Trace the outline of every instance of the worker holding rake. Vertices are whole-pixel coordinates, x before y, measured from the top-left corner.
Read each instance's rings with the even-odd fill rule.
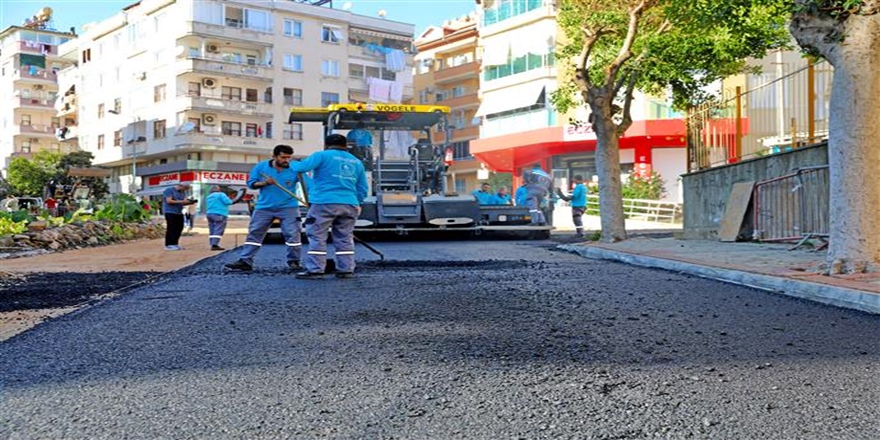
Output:
[[[263,240],[274,219],[278,218],[287,249],[287,266],[295,270],[300,269],[301,232],[298,199],[289,195],[294,191],[298,181],[298,173],[290,168],[294,149],[288,145],[281,144],[274,147],[272,159],[257,163],[251,170],[247,184],[249,188],[261,190],[250,220],[248,234],[238,261],[225,265],[229,269],[239,271],[252,271],[254,259],[262,246]]]

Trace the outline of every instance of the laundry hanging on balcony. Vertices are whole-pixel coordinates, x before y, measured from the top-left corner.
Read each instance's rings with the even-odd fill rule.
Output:
[[[400,72],[406,69],[405,53],[399,49],[390,48],[372,43],[366,43],[363,47],[372,52],[376,52],[385,56],[386,69],[395,72]]]
[[[392,81],[384,80],[379,78],[372,77],[368,78],[369,99],[374,102],[387,103],[390,98]]]

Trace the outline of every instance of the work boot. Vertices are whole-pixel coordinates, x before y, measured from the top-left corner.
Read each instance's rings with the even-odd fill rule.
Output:
[[[299,272],[294,276],[298,279],[323,279],[324,277],[324,273],[322,272],[315,272],[301,271],[303,272]]]
[[[224,265],[228,269],[238,271],[252,271],[252,266],[246,262],[239,259],[238,261]]]
[[[213,245],[210,250],[213,251],[222,251],[226,249],[218,245]]]
[[[302,268],[299,261],[293,260],[287,262],[289,269],[295,270],[299,270]]]

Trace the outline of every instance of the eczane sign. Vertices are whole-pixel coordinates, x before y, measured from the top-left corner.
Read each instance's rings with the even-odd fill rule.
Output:
[[[563,141],[569,142],[572,141],[578,141],[597,140],[597,136],[593,129],[592,124],[576,125],[568,124],[563,127]]]

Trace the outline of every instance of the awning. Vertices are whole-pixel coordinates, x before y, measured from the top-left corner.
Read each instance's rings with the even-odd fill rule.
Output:
[[[381,38],[398,40],[411,43],[413,40],[413,36],[406,36],[374,31],[356,27],[354,26],[349,27],[350,33],[377,37]]]
[[[544,89],[545,85],[541,83],[528,83],[515,86],[485,95],[484,99],[476,113],[475,116],[485,116],[503,112],[532,106],[536,104],[542,104],[539,100]]]
[[[170,186],[164,186],[166,187],[156,188],[148,188],[137,192],[137,195],[142,196],[147,196],[160,195],[164,193],[165,189],[166,189]]]

